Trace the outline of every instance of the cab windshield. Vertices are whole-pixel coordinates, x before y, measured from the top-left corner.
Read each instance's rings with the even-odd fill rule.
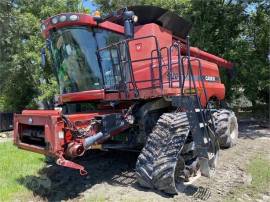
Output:
[[[104,85],[100,68],[97,56],[97,49],[102,48],[111,44],[119,41],[123,39],[123,35],[118,34],[110,31],[97,28],[93,29],[88,27],[69,27],[62,29],[51,31],[50,40],[50,47],[51,53],[54,63],[54,71],[57,77],[60,88],[60,93],[62,94],[82,91],[102,89]]]

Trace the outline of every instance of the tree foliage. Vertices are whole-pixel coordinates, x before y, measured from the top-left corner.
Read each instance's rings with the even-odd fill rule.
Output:
[[[243,50],[238,48],[239,66],[238,73],[239,71],[239,84],[243,87],[248,98],[254,103],[257,101],[270,103],[269,102],[270,76],[270,22],[270,2],[262,1],[257,1],[256,5],[256,10],[250,13],[249,17],[244,25],[244,31],[241,42],[244,44]]]
[[[64,12],[78,11],[79,7],[79,0],[5,0],[0,2],[0,41],[1,45],[0,64],[0,109],[8,111],[19,111],[27,107],[32,108],[41,100],[44,104],[48,105],[53,95],[58,92],[55,83],[51,74],[45,74],[40,67],[40,50],[44,45],[44,40],[41,36],[40,31],[40,21],[50,16]],[[50,91],[45,93],[45,89]]]

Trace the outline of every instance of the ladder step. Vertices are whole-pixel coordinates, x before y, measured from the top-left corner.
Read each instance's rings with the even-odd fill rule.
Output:
[[[204,139],[204,143],[207,144],[208,143],[208,139],[206,137],[202,138]]]
[[[206,126],[202,123],[199,123],[200,127],[200,128],[204,128]]]

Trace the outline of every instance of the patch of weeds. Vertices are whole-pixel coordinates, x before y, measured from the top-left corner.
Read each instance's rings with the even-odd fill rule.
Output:
[[[246,169],[246,172],[250,175],[251,175],[252,179],[251,183],[248,185],[236,188],[232,193],[225,201],[239,201],[239,199],[241,199],[246,202],[247,198],[252,200],[253,201],[258,198],[258,195],[267,191],[269,191],[270,187],[270,161],[263,154],[259,154],[250,161]]]

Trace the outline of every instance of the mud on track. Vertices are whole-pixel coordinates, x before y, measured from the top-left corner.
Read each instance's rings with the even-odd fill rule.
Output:
[[[270,158],[270,129],[261,127],[257,122],[248,120],[241,120],[239,123],[240,135],[238,143],[234,148],[221,151],[219,165],[214,177],[210,179],[202,177],[197,180],[194,185],[188,187],[185,192],[172,197],[159,192],[141,188],[136,182],[134,170],[136,159],[138,154],[127,152],[90,152],[84,157],[78,160],[78,162],[85,165],[90,174],[86,177],[80,176],[77,171],[72,170],[56,166],[49,166],[41,170],[39,177],[33,176],[27,176],[24,180],[41,183],[41,186],[34,186],[30,183],[28,188],[32,189],[34,201],[59,201],[63,200],[78,201],[97,201],[101,200],[110,201],[200,201],[221,201],[237,187],[250,183],[251,179],[244,171],[245,166],[256,153],[262,153],[266,155]],[[270,200],[270,191],[267,196]]]

